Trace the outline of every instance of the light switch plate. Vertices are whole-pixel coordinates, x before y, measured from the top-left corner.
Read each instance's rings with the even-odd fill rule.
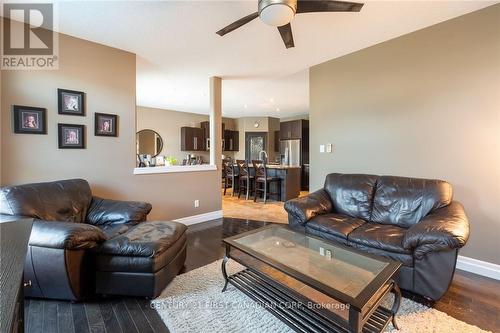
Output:
[[[333,148],[332,143],[331,145],[330,143],[326,145],[326,151],[327,153],[331,153]]]
[[[325,151],[325,145],[320,145],[320,153],[324,153]]]

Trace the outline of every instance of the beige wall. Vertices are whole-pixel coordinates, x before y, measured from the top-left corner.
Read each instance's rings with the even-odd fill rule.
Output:
[[[240,118],[235,118],[235,125],[239,133],[239,145],[240,147],[239,152],[235,152],[235,159],[245,159],[245,132],[266,132],[268,137],[267,140],[266,150],[271,161],[274,160],[274,146],[270,145],[274,143],[274,130],[280,130],[279,129],[279,119],[270,117],[244,117]],[[257,128],[253,125],[257,122],[259,125]],[[278,123],[277,129],[276,128],[276,123]]]
[[[220,171],[150,175],[132,175],[135,166],[136,100],[136,59],[134,54],[60,34],[60,69],[53,71],[2,71],[1,93],[2,97],[1,106],[2,125],[1,130],[1,185],[7,185],[79,177],[89,181],[96,195],[110,198],[147,201],[152,203],[153,209],[149,219],[171,219],[221,210],[220,183]],[[13,134],[11,127],[11,111],[14,104],[43,107],[48,109],[48,135]],[[59,122],[86,124],[87,150],[62,150],[57,148],[57,126]],[[57,115],[57,88],[67,88],[86,92],[87,117]],[[119,114],[119,138],[97,137],[93,134],[94,111]],[[200,207],[195,209],[192,202],[196,199],[200,199]]]
[[[326,174],[333,172],[382,174],[445,179],[453,185],[456,199],[464,204],[471,223],[471,239],[460,254],[500,265],[500,215],[497,208],[500,203],[500,5],[496,5],[316,66],[310,69],[311,188],[316,189],[322,186]],[[319,153],[319,144],[333,143],[333,154]]]

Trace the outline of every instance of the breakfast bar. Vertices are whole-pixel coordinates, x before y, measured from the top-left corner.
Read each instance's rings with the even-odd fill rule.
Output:
[[[284,202],[291,199],[299,197],[300,193],[301,185],[301,166],[294,166],[274,164],[268,164],[266,166],[269,177],[275,177],[280,179],[281,192],[276,187],[278,183],[272,183],[270,186],[270,192],[280,192],[281,194],[279,201]],[[252,165],[248,165],[250,175],[255,176],[255,171]],[[235,191],[239,190],[238,189],[238,184],[239,183],[235,182]],[[253,196],[253,187],[251,193]],[[276,200],[273,196],[271,199]]]

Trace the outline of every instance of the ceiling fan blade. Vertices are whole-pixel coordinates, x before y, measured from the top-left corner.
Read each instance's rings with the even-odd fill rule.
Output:
[[[340,1],[326,0],[298,0],[296,13],[322,12],[359,12],[364,4],[360,3]]]
[[[219,35],[222,36],[248,23],[253,20],[259,16],[259,12],[255,12],[240,19],[232,23],[220,30],[215,33]]]
[[[287,49],[293,47],[294,47],[294,43],[293,36],[290,23],[286,24],[286,25],[278,27],[278,29],[280,33],[284,43]]]

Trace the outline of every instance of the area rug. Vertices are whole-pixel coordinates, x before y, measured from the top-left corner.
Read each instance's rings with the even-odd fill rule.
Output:
[[[221,292],[224,282],[221,272],[221,260],[178,276],[174,279],[158,298],[153,301],[151,306],[155,308],[169,329],[171,333],[198,332],[208,333],[213,332],[246,332],[259,333],[270,332],[283,333],[293,332],[286,325],[233,286],[229,285],[225,293]],[[400,331],[395,330],[390,324],[388,328],[388,332],[412,332],[425,333],[429,332],[450,333],[473,332],[487,332],[451,317],[440,311],[425,306],[405,298],[403,298],[397,318]],[[233,261],[227,263],[228,273],[234,273],[244,268]]]

